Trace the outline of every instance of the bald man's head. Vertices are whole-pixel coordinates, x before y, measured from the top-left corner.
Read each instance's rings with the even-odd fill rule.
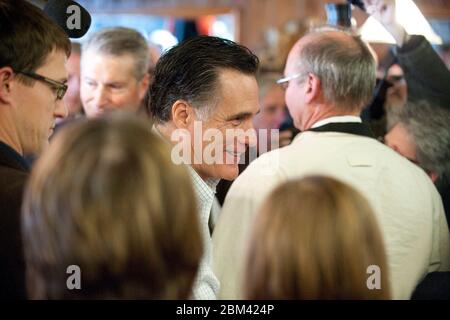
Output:
[[[304,76],[311,73],[319,78],[325,101],[344,110],[354,111],[362,109],[372,97],[376,79],[376,64],[373,53],[369,47],[357,36],[352,35],[342,30],[328,28],[314,30],[303,37],[295,44],[289,55],[286,68],[292,72],[300,73]]]

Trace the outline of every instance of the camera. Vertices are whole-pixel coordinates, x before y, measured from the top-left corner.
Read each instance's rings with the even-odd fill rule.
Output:
[[[352,26],[351,20],[352,16],[352,5],[359,7],[361,10],[365,11],[364,3],[360,0],[347,0],[347,3],[329,3],[325,5],[325,8],[327,16],[327,22],[329,25],[342,27],[349,28]]]

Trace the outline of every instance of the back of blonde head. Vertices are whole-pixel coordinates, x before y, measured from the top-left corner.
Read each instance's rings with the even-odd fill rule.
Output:
[[[386,299],[390,297],[385,253],[381,235],[369,204],[356,190],[334,179],[315,176],[285,183],[273,191],[262,207],[262,210],[257,217],[250,244],[246,268],[246,281],[245,294],[247,299]],[[369,289],[367,285],[367,268],[372,265],[379,266],[381,271],[381,289]]]

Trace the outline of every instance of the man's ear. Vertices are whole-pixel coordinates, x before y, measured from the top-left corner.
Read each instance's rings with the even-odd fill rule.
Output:
[[[13,80],[13,75],[14,73],[11,67],[4,67],[0,68],[0,102],[5,103],[9,103],[11,95],[11,89],[14,84],[13,83],[12,78]]]
[[[142,79],[140,80],[139,87],[139,99],[142,101],[144,98],[148,90],[150,82],[150,77],[149,73],[146,73]]]
[[[183,100],[177,100],[172,106],[172,110],[171,116],[172,114],[172,120],[174,124],[177,128],[181,128],[186,129],[191,126],[194,121],[196,120],[195,111],[191,105],[190,107],[190,104]]]
[[[306,81],[305,86],[305,95],[306,103],[310,103],[317,100],[320,96],[322,91],[321,86],[321,82],[319,78],[315,75],[311,73],[309,73],[305,81]]]

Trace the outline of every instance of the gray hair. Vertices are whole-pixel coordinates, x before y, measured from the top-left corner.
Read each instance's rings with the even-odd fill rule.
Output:
[[[423,100],[415,103],[408,102],[399,115],[399,121],[411,136],[415,142],[416,146],[417,161],[422,168],[428,171],[432,171],[436,172],[441,180],[450,176],[450,111],[440,107],[429,105],[431,104]]]
[[[140,33],[133,29],[121,27],[115,28],[105,28],[93,34],[86,43],[82,44],[82,53],[89,51],[91,51],[102,54],[117,56],[122,56],[128,54],[134,57],[135,62],[134,75],[136,79],[141,80],[148,71],[150,60],[150,54],[148,46],[144,37]]]
[[[359,110],[365,106],[372,97],[376,82],[376,64],[374,56],[366,43],[358,36],[343,30],[329,27],[325,28],[318,28],[309,32],[307,36],[312,38],[302,48],[299,59],[299,66],[304,79],[309,72],[315,75],[320,79],[322,89],[326,100],[345,110]],[[336,37],[336,32],[341,33],[347,37]]]

